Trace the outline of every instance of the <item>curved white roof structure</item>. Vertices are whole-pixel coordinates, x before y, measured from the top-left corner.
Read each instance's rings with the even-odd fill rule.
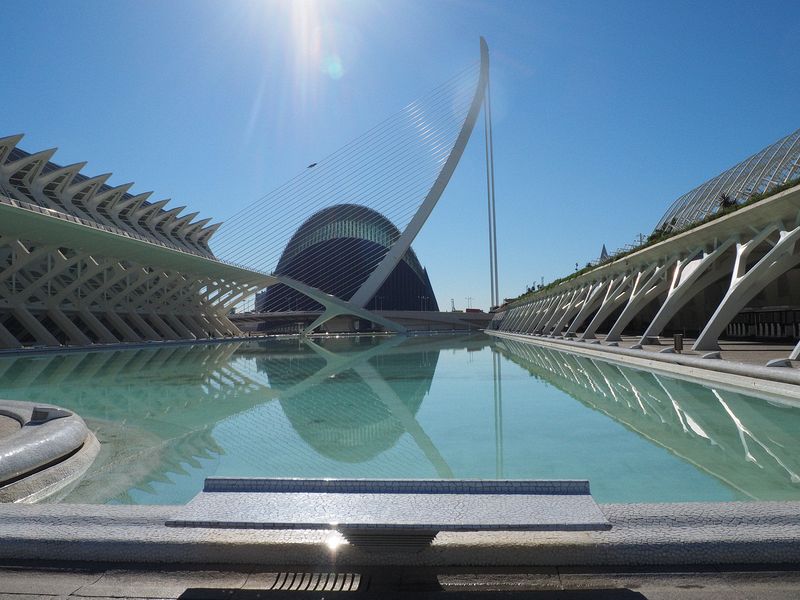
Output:
[[[800,177],[800,129],[781,139],[675,200],[655,227],[656,230],[671,230],[680,229],[718,211],[720,207],[720,201],[723,195],[738,204],[748,200],[752,195],[762,193]]]

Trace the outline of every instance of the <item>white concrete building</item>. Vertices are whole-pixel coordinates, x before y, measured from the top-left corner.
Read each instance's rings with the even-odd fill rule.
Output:
[[[89,177],[80,173],[85,162],[62,167],[50,161],[55,149],[30,154],[17,147],[21,134],[0,139],[0,347],[80,345],[126,341],[192,339],[236,335],[239,331],[226,317],[232,306],[267,280],[262,275],[215,260],[207,242],[220,224],[209,224],[209,219],[195,220],[197,213],[181,214],[185,207],[167,208],[167,200],[149,202],[150,193],[130,194],[132,183],[110,188],[106,183],[110,174]]]
[[[677,199],[656,226],[654,242],[586,271],[499,308],[490,327],[496,330],[539,335],[575,337],[586,341],[604,333],[606,342],[619,341],[623,334],[638,336],[641,344],[654,341],[659,335],[680,332],[696,338],[693,350],[716,350],[720,336],[796,340],[800,335],[800,129]],[[723,216],[709,220],[720,210],[732,209],[743,202],[749,204]],[[791,358],[800,356],[799,343]]]

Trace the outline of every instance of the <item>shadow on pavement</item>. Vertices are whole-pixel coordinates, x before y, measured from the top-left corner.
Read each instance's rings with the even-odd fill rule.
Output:
[[[646,600],[646,596],[638,592],[625,588],[607,589],[514,591],[391,591],[386,590],[374,591],[337,592],[323,591],[308,592],[302,591],[290,591],[227,589],[194,588],[188,590],[178,598],[183,600],[318,600],[336,598],[347,598],[393,600],[424,600],[428,598],[479,600]]]

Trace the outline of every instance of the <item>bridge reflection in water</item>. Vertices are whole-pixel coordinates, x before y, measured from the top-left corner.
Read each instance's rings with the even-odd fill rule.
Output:
[[[87,476],[66,500],[72,502],[185,502],[201,487],[204,476],[217,474],[301,476],[305,474],[353,475],[359,465],[391,451],[397,456],[383,457],[384,477],[401,476],[404,464],[410,477],[420,470],[420,461],[428,462],[427,477],[451,479],[455,475],[415,417],[430,387],[441,350],[480,350],[491,343],[484,335],[458,335],[413,338],[393,337],[329,338],[318,341],[289,339],[266,342],[175,346],[149,349],[60,354],[0,359],[0,397],[57,403],[81,414],[102,442],[102,453]],[[374,476],[374,464],[362,476]],[[225,473],[218,471],[222,462],[228,462]],[[409,441],[399,443],[406,433]]]
[[[513,341],[478,335],[296,339],[60,354],[0,359],[0,397],[56,403],[79,412],[101,440],[103,450],[90,471],[65,500],[73,502],[184,503],[199,490],[205,476],[309,476],[391,478],[589,478],[600,501],[724,500],[800,498],[799,409]]]

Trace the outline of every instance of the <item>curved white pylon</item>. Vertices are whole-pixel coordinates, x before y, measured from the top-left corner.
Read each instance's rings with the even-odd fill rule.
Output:
[[[428,218],[442,194],[463,154],[482,106],[489,73],[489,64],[488,45],[482,36],[480,40],[481,62],[479,79],[471,105],[453,148],[437,178],[416,213],[407,226],[400,237],[391,247],[381,262],[353,296],[350,301],[354,305],[362,307],[368,303],[404,255]]]
[[[453,174],[464,151],[482,107],[489,75],[489,64],[488,45],[482,36],[480,40],[481,62],[477,86],[468,112],[451,151],[436,179],[423,201],[401,235],[391,246],[381,261],[348,302],[332,297],[314,288],[309,289],[313,294],[302,292],[319,301],[317,296],[326,295],[325,312],[303,332],[307,334],[334,317],[343,314],[353,314],[383,325],[396,332],[404,332],[405,328],[364,309],[397,265],[408,250],[440,198]],[[295,285],[287,283],[290,287],[302,291]]]

